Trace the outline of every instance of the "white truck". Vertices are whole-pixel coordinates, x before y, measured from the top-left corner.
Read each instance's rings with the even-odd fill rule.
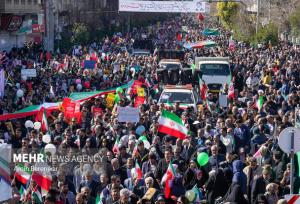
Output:
[[[209,91],[212,92],[218,93],[226,82],[229,86],[232,76],[230,68],[229,59],[228,57],[196,57],[195,60],[196,69],[200,71],[200,77],[202,81],[204,81],[207,86]]]

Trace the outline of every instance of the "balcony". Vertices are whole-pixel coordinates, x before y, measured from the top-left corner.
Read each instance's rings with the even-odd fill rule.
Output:
[[[4,13],[21,14],[34,14],[39,13],[42,8],[41,1],[42,0],[0,0],[0,13]]]

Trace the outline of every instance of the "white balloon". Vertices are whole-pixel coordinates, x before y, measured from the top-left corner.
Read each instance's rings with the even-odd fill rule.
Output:
[[[26,81],[27,80],[27,76],[23,75],[22,77],[21,75],[22,80]]]
[[[143,140],[144,146],[145,148],[149,150],[151,145],[150,145],[149,141],[145,140]]]
[[[77,84],[77,87],[76,87],[78,91],[81,91],[82,89],[82,85],[81,84]]]
[[[50,155],[54,155],[56,153],[56,149],[55,145],[51,144],[47,144],[44,149],[44,152],[47,153],[48,152],[52,154]]]
[[[21,98],[22,97],[24,96],[24,91],[22,89],[18,89],[17,92],[17,97]]]
[[[34,124],[34,128],[35,130],[39,130],[41,127],[41,123],[39,122],[35,122]]]
[[[34,126],[33,122],[29,120],[28,119],[25,123],[25,127],[28,128],[33,128]]]
[[[47,144],[51,142],[51,136],[47,134],[45,135],[43,135],[42,140],[43,142]]]

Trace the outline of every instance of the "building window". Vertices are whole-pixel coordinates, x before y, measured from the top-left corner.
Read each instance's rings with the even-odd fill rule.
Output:
[[[38,0],[34,0],[34,5],[38,4]]]
[[[24,5],[25,5],[25,0],[21,0],[21,4]]]
[[[32,0],[27,0],[27,4],[30,5],[32,4]]]
[[[14,0],[14,4],[17,5],[19,4],[19,0]]]
[[[12,2],[12,0],[6,0],[7,5],[8,4],[11,4]]]

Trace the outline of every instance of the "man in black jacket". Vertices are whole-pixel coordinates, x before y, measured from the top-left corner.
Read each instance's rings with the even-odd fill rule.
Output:
[[[155,177],[159,182],[159,184],[161,180],[164,174],[165,174],[171,160],[173,156],[172,148],[173,147],[169,146],[165,148],[164,154],[164,158],[159,161],[157,168],[155,172]]]
[[[262,173],[262,176],[261,176],[254,180],[251,191],[251,198],[252,202],[250,203],[255,203],[255,199],[256,200],[258,195],[260,194],[264,194],[266,190],[266,187],[269,183],[271,176],[271,174],[270,169],[267,169],[265,168]]]

